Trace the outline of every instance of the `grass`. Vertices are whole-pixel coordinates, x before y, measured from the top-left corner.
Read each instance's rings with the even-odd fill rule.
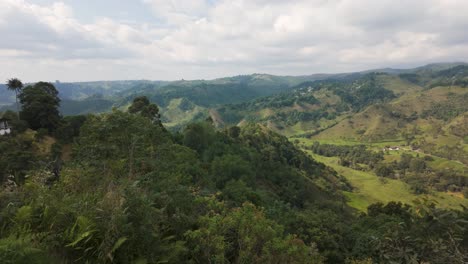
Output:
[[[407,143],[404,142],[406,141],[400,140],[384,140],[377,142],[371,142],[373,143],[358,141],[360,140],[350,139],[345,139],[341,138],[335,139],[327,139],[305,138],[294,138],[291,140],[294,140],[298,139],[300,143],[305,145],[308,146],[312,145],[316,141],[320,143],[321,144],[344,145],[365,145],[374,150],[381,150],[383,147],[388,146],[401,146]]]
[[[430,156],[435,160],[429,162],[429,166],[435,169],[436,169],[440,170],[449,168],[453,170],[461,173],[467,177],[468,177],[467,172],[468,174],[468,166],[465,165],[457,161],[450,160],[443,158],[434,156]]]
[[[354,145],[365,144],[361,142],[356,140],[338,139],[320,139],[300,138],[295,138],[292,140],[299,140],[300,144],[303,144],[307,146],[311,146],[313,143],[317,141],[318,142],[321,144],[325,144],[342,145]]]
[[[197,105],[193,105],[191,109],[186,111],[182,110],[180,106],[182,102],[181,97],[176,99],[172,99],[167,107],[161,111],[163,115],[168,121],[163,123],[166,127],[170,128],[178,125],[190,122],[194,119],[194,117],[201,113],[206,113],[208,110],[204,108]]]
[[[386,146],[400,146],[400,151],[389,151],[384,154],[385,162],[399,161],[403,153],[422,157],[429,156],[434,159],[426,163],[434,170],[452,169],[468,177],[467,172],[467,165],[455,160],[451,160],[433,155],[443,146],[459,146],[467,152],[468,146],[461,136],[452,132],[453,127],[462,132],[467,119],[466,115],[460,116],[449,122],[432,118],[421,118],[407,122],[398,117],[393,115],[393,111],[409,116],[416,112],[420,114],[437,102],[444,102],[448,100],[447,95],[449,91],[461,95],[466,93],[466,89],[443,87],[439,87],[422,92],[421,87],[414,86],[402,81],[395,83],[392,78],[382,80],[388,88],[397,93],[405,93],[405,95],[394,100],[383,106],[373,105],[362,111],[347,118],[344,115],[338,124],[310,138],[291,138],[290,140],[303,147],[312,145],[316,141],[322,144],[345,145],[355,145],[364,144],[372,151],[380,151]],[[410,204],[416,199],[422,197],[413,193],[408,184],[400,180],[388,179],[382,181],[371,171],[359,171],[338,165],[336,156],[331,158],[313,155],[313,157],[331,167],[346,178],[356,190],[352,192],[343,192],[349,200],[348,205],[364,212],[368,205],[377,202],[399,201]],[[460,204],[468,207],[468,199],[464,199],[460,193],[437,192],[433,191],[427,198],[436,201],[440,207],[449,208],[460,208]],[[416,138],[413,143],[423,144],[421,151],[413,151],[402,138],[402,132],[412,132],[417,127]],[[287,132],[305,133],[305,127],[297,126]]]
[[[417,195],[413,193],[408,185],[402,181],[393,179],[386,179],[382,182],[373,172],[361,171],[355,170],[347,167],[339,166],[337,157],[325,157],[313,154],[308,150],[315,160],[322,162],[336,170],[340,174],[344,176],[351,184],[355,188],[353,192],[344,192],[345,196],[349,199],[348,204],[350,206],[364,212],[370,204],[377,202],[387,203],[391,201],[398,201],[409,204],[412,204],[417,198],[426,197],[437,202],[440,207],[446,208],[461,209],[460,204],[468,207],[468,199],[461,198],[458,194],[454,194],[439,192],[434,192],[428,195]]]
[[[292,137],[291,136],[303,134],[307,132],[314,131],[319,128],[316,123],[317,122],[308,121],[310,122],[299,122],[292,126],[287,127],[280,131],[279,132],[284,135],[288,137]]]
[[[462,173],[468,172],[468,166],[467,166],[460,162],[455,160],[451,160],[444,158],[425,153],[410,150],[409,147],[405,146],[405,141],[392,140],[369,143],[356,140],[342,139],[327,139],[291,138],[292,141],[298,140],[300,145],[310,146],[316,141],[321,144],[344,145],[358,145],[363,144],[367,146],[370,150],[379,151],[386,146],[399,146],[401,147],[399,151],[389,151],[385,153],[385,162],[399,161],[402,153],[409,154],[415,156],[419,155],[420,157],[431,156],[434,160],[427,163],[432,168],[436,170],[446,169],[449,168]]]
[[[45,156],[49,154],[51,150],[52,145],[56,142],[56,139],[52,137],[46,135],[40,140],[36,140],[35,137],[37,133],[36,131],[29,129],[28,129],[23,133],[18,136],[24,139],[25,139],[33,141],[34,150],[37,155]]]

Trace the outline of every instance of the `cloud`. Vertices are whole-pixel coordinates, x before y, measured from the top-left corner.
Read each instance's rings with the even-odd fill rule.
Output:
[[[204,0],[143,0],[143,3],[148,4],[151,8],[155,15],[165,22],[169,24],[170,26],[175,25],[181,25],[192,22],[205,16],[210,8],[208,1]]]
[[[96,58],[107,59],[132,56],[134,52],[125,45],[125,40],[139,41],[138,32],[123,25],[116,25],[111,21],[106,23],[105,19],[99,21],[94,24],[82,24],[74,18],[72,8],[60,2],[44,7],[27,3],[23,1],[7,0],[0,4],[0,9],[4,11],[0,13],[0,31],[3,39],[0,43],[0,50],[16,50],[21,54],[27,54],[31,57],[62,60],[71,59]]]
[[[438,61],[468,60],[468,38],[465,32],[468,25],[468,2],[453,0],[376,1],[368,0],[295,0],[288,1],[242,0],[143,0],[137,4],[145,5],[154,13],[154,20],[139,24],[117,21],[103,15],[87,23],[80,21],[73,6],[58,2],[47,5],[39,5],[20,0],[5,0],[0,3],[0,66],[9,69],[1,74],[14,74],[13,70],[20,71],[29,79],[50,78],[65,78],[74,80],[101,79],[146,78],[150,79],[207,78],[256,72],[266,72],[276,74],[308,74],[316,72],[334,72],[360,70],[376,67],[403,67]],[[39,70],[31,70],[27,62],[39,65]]]

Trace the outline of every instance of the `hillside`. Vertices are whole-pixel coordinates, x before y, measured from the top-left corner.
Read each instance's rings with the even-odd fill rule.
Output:
[[[14,132],[0,137],[0,235],[0,259],[15,263],[308,263],[464,263],[468,252],[468,235],[467,118],[467,88],[463,86],[465,67],[454,66],[428,72],[427,68],[412,79],[396,71],[344,74],[313,81],[305,77],[278,77],[266,75],[241,76],[210,81],[183,81],[161,84],[141,83],[137,88],[107,95],[95,94],[79,100],[59,98],[59,93],[51,83],[40,82],[21,91],[21,120],[13,110],[2,113]],[[453,76],[450,85],[446,85],[448,76]],[[88,115],[60,116],[64,113]]]
[[[305,82],[294,87],[291,91],[262,98],[239,104],[226,105],[216,108],[219,123],[224,126],[245,124],[251,122],[259,123],[300,143],[299,147],[308,150],[314,142],[335,145],[366,145],[376,154],[387,148],[383,161],[373,163],[370,169],[369,164],[344,167],[338,164],[335,156],[324,157],[313,156],[335,169],[350,181],[352,187],[359,189],[358,193],[346,193],[350,205],[362,210],[375,201],[386,202],[390,199],[409,202],[419,195],[428,195],[442,204],[456,207],[461,204],[467,205],[462,192],[468,189],[468,129],[467,125],[468,109],[468,91],[463,82],[467,78],[466,65],[454,65],[431,65],[414,69],[411,74],[418,78],[408,78],[408,73],[397,72],[356,74],[333,79]],[[402,159],[406,159],[408,155],[426,158],[420,162],[423,169],[416,172],[408,172],[397,165]],[[391,147],[398,149],[398,151],[387,150]],[[377,166],[386,172],[376,171]]]
[[[205,232],[215,232],[226,238],[222,255],[232,259],[246,253],[266,259],[277,258],[303,258],[303,254],[313,257],[308,263],[321,263],[324,257],[317,252],[317,247],[327,250],[326,256],[332,261],[344,259],[338,246],[330,247],[327,242],[311,243],[318,240],[319,234],[313,231],[294,235],[294,226],[299,224],[305,227],[312,224],[302,224],[300,219],[287,219],[282,216],[299,214],[304,208],[327,207],[331,217],[344,218],[353,212],[342,205],[343,197],[339,190],[347,190],[346,181],[332,170],[308,157],[285,138],[260,126],[253,125],[224,132],[217,131],[208,123],[191,123],[179,139],[159,125],[140,115],[115,111],[109,114],[89,115],[73,138],[66,138],[63,129],[56,133],[57,140],[47,137],[41,138],[35,130],[0,138],[0,145],[7,148],[7,154],[0,157],[0,178],[3,186],[0,190],[0,202],[1,222],[0,256],[4,259],[34,258],[37,263],[60,263],[74,261],[105,262],[108,258],[125,260],[136,248],[140,251],[136,257],[144,258],[151,262],[161,259],[161,253],[171,263],[210,259],[197,246],[210,247],[211,242],[205,240]],[[255,252],[257,247],[269,248],[272,241],[284,247],[299,248],[301,252],[279,253]],[[257,230],[255,248],[238,249],[232,244],[245,235],[245,241],[251,241],[253,233],[245,234],[244,228]],[[65,149],[74,153],[57,165],[57,160]],[[205,222],[206,218],[226,222],[216,228]],[[5,249],[4,245],[16,245],[16,251],[24,255],[17,256]],[[53,245],[34,240],[39,236],[48,241],[55,240]],[[18,184],[13,184],[9,173],[16,175]],[[233,230],[240,236],[228,238]],[[311,212],[306,214],[311,218],[315,213]],[[27,193],[27,198],[17,199]],[[333,232],[327,228],[323,232]]]
[[[291,91],[240,104],[223,106],[218,109],[224,120],[230,123],[237,123],[245,119],[249,121],[267,122],[278,131],[288,135],[298,134],[302,131],[311,132],[325,128],[349,115],[357,113],[368,106],[389,101],[410,91],[422,88],[400,79],[399,77],[382,73],[367,73],[369,74],[349,76],[342,78],[308,82],[297,85]]]
[[[82,100],[94,96],[113,97],[111,96],[125,94],[125,91],[130,90],[147,85],[156,86],[162,85],[165,82],[157,81],[146,81],[131,80],[127,81],[107,81],[85,82],[62,82],[58,81],[54,82],[54,85],[58,91],[62,100],[66,99],[69,100]],[[6,105],[14,102],[14,92],[7,90],[5,84],[0,84],[0,105]],[[30,84],[25,84],[26,86]]]
[[[293,87],[288,91],[238,104],[229,104],[218,107],[216,111],[224,124],[237,124],[241,122],[260,122],[281,133],[290,136],[301,136],[314,135],[314,139],[342,139],[367,142],[387,140],[404,140],[405,135],[412,131],[418,131],[423,137],[415,135],[418,139],[433,142],[440,146],[447,140],[457,144],[463,142],[466,135],[463,131],[462,123],[466,112],[467,90],[462,84],[468,76],[468,66],[458,65],[448,69],[439,65],[442,70],[434,72],[434,66],[419,68],[413,71],[421,81],[409,80],[405,74],[370,73],[324,80],[305,82]],[[452,75],[450,84],[444,81]],[[438,130],[445,132],[436,135]]]
[[[55,85],[63,102],[60,110],[63,115],[75,115],[91,113],[108,112],[114,107],[125,110],[133,99],[138,96],[145,95],[153,102],[157,103],[162,109],[164,123],[170,128],[179,129],[190,121],[202,120],[208,117],[210,108],[218,105],[243,102],[256,98],[266,96],[285,91],[298,84],[305,81],[327,78],[332,75],[321,74],[306,76],[276,76],[263,74],[248,75],[222,78],[213,80],[175,81],[170,82],[154,81],[123,81],[67,83],[56,82]],[[2,86],[0,92],[0,111],[13,110],[14,94]],[[184,103],[179,105],[181,99]]]
[[[263,74],[256,74],[222,78],[213,80],[175,81],[110,81],[67,83],[55,82],[60,97],[64,102],[61,106],[62,115],[74,115],[109,111],[114,107],[124,110],[136,96],[145,95],[162,108],[164,121],[169,128],[178,129],[189,121],[203,120],[209,116],[210,109],[228,105],[226,109],[217,109],[221,117],[227,119],[226,123],[232,124],[243,120],[268,121],[270,127],[279,131],[285,129],[282,133],[290,135],[322,129],[339,120],[333,116],[346,112],[346,108],[355,110],[373,102],[361,96],[367,93],[364,88],[360,94],[356,89],[367,81],[370,86],[376,85],[392,91],[398,96],[419,87],[432,87],[438,84],[447,84],[455,74],[460,85],[464,82],[462,77],[467,66],[462,63],[443,64],[434,64],[412,69],[380,69],[361,72],[334,74],[318,74],[306,76],[278,76]],[[13,110],[14,93],[6,89],[4,85],[0,85],[0,112],[9,109]],[[313,106],[303,98],[295,104],[293,98],[306,96],[314,96],[323,104]],[[193,107],[194,111],[183,109],[177,109],[177,101],[182,99]],[[242,112],[229,109],[231,104],[247,103],[248,105],[232,106],[244,108]],[[375,81],[365,80],[375,73],[382,74]],[[252,99],[273,96],[253,103]],[[336,96],[340,97],[343,103],[336,101]],[[286,107],[281,110],[281,103]],[[280,113],[271,114],[272,111]]]

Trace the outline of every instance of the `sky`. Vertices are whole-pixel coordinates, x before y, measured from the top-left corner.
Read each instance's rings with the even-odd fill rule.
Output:
[[[468,0],[219,0],[0,0],[0,80],[16,77],[26,82],[41,81],[56,81],[130,80],[143,79],[156,80],[205,79],[255,73],[266,73],[278,75],[306,75],[316,73],[328,73],[347,72],[387,67],[406,68],[437,62],[468,61]]]

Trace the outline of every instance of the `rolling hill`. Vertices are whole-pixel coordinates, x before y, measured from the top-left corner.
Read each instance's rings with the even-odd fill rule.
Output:
[[[444,225],[458,231],[457,242],[466,236],[466,231],[455,224],[465,219],[468,206],[468,66],[461,64],[436,64],[408,70],[386,69],[355,73],[293,77],[258,74],[210,80],[164,82],[134,81],[109,83],[101,91],[96,83],[78,86],[57,84],[61,93],[61,114],[66,115],[90,115],[64,117],[58,129],[46,136],[47,130],[26,129],[24,133],[2,138],[6,155],[0,156],[1,179],[11,183],[10,170],[22,178],[24,185],[9,184],[1,194],[7,223],[2,230],[15,230],[18,222],[31,237],[45,237],[45,242],[80,231],[55,244],[52,252],[67,252],[72,245],[78,261],[85,255],[91,261],[109,258],[99,253],[88,254],[88,249],[100,243],[110,246],[104,252],[113,252],[113,248],[141,247],[141,241],[147,241],[148,254],[154,252],[154,245],[165,241],[175,247],[168,247],[166,252],[181,250],[176,263],[189,259],[188,250],[197,247],[206,248],[223,243],[236,250],[240,232],[232,234],[241,225],[263,223],[264,228],[252,227],[242,229],[249,241],[251,230],[263,234],[276,228],[280,231],[273,241],[287,243],[273,248],[274,252],[289,252],[289,245],[320,252],[329,263],[346,263],[355,256],[365,256],[365,264],[376,252],[361,251],[391,240],[396,233],[404,243],[413,235],[418,246],[422,240],[421,256],[426,256],[432,241],[440,241],[441,246],[434,249],[435,255],[446,251],[445,241],[422,228],[422,222],[433,227],[435,220],[450,218]],[[125,111],[138,106],[137,96],[145,96],[159,105],[160,118],[156,107],[145,101],[155,111]],[[18,237],[10,235],[0,243],[21,245]],[[128,233],[108,235],[108,228],[120,232],[132,227]],[[28,203],[18,204],[18,197],[27,197]],[[380,228],[383,235],[376,239],[375,227]],[[145,239],[134,238],[132,234],[141,232]],[[301,259],[309,259],[312,251],[305,252]],[[23,120],[12,118],[19,129]],[[212,241],[213,233],[222,235]]]

